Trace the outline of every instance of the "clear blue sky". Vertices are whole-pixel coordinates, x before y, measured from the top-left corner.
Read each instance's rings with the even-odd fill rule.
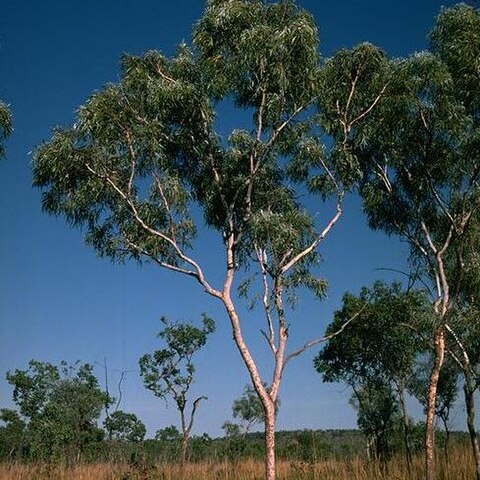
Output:
[[[75,110],[91,92],[118,80],[118,61],[122,53],[139,54],[153,48],[169,54],[182,40],[189,41],[192,23],[202,14],[204,0],[176,0],[172,3],[155,0],[85,0],[73,3],[63,0],[2,0],[0,10],[0,98],[11,105],[16,129],[7,144],[7,159],[0,166],[0,406],[10,406],[11,391],[4,378],[7,370],[25,367],[29,359],[101,362],[107,357],[113,384],[120,370],[127,370],[122,409],[136,413],[147,425],[149,433],[178,421],[172,404],[168,408],[143,388],[138,378],[137,357],[157,347],[155,336],[161,315],[195,322],[204,311],[217,320],[217,332],[200,356],[196,391],[209,397],[199,410],[195,432],[220,435],[222,422],[230,418],[232,400],[239,396],[248,378],[232,341],[226,316],[217,303],[206,297],[194,282],[151,266],[113,265],[82,244],[81,232],[71,229],[63,220],[50,217],[40,211],[40,192],[31,188],[31,149],[49,137],[50,127],[72,123]],[[367,230],[357,199],[350,199],[341,223],[321,249],[324,259],[320,272],[330,283],[328,299],[320,304],[303,299],[295,315],[290,343],[292,347],[322,333],[345,290],[357,292],[361,285],[370,283],[376,278],[392,279],[378,268],[405,268],[406,248],[398,242]],[[336,49],[369,40],[393,56],[403,56],[426,48],[425,37],[442,5],[453,5],[450,1],[420,0],[390,1],[380,0],[298,0],[299,4],[314,14],[320,29],[322,56],[330,56]],[[349,393],[343,385],[324,385],[312,367],[313,351],[288,365],[281,393],[282,403],[278,419],[278,429],[311,428],[355,428],[355,414],[347,403]],[[261,315],[254,312],[244,330],[264,366],[267,356],[259,334]],[[215,239],[210,232],[201,232],[202,249],[199,256],[210,261],[212,275],[219,271],[221,259],[214,251]],[[465,422],[460,408],[455,415],[457,426]]]

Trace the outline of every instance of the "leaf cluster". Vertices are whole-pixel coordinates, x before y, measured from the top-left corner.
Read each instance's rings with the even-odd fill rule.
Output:
[[[7,373],[7,380],[13,387],[13,400],[18,407],[20,416],[14,412],[3,419],[8,423],[17,425],[21,418],[27,435],[30,454],[37,458],[47,458],[60,455],[66,452],[82,452],[86,446],[103,438],[103,433],[97,426],[97,421],[104,406],[112,401],[100,388],[91,365],[77,363],[73,366],[63,362],[58,367],[49,363],[30,360],[28,370],[17,370]]]
[[[342,308],[335,312],[333,321],[327,328],[326,335],[337,332],[343,324],[355,315],[355,319],[349,324],[341,334],[330,339],[314,360],[315,369],[322,374],[324,382],[344,381],[351,385],[361,384],[368,380],[375,381],[382,379],[386,381],[407,379],[412,373],[416,356],[425,349],[424,339],[411,329],[417,329],[420,333],[428,329],[430,314],[429,304],[424,291],[402,291],[400,284],[396,283],[390,285],[378,281],[370,288],[364,287],[358,297],[348,293],[344,295]]]
[[[104,420],[104,426],[111,439],[127,442],[137,443],[143,441],[146,433],[145,425],[139,420],[135,414],[125,412],[120,410],[116,410]]]
[[[150,390],[157,396],[166,400],[168,396],[172,396],[180,410],[184,409],[187,401],[186,396],[191,385],[194,380],[195,368],[193,357],[206,344],[208,336],[215,331],[215,324],[213,320],[204,314],[202,318],[202,328],[185,323],[172,323],[165,317],[160,318],[164,328],[159,332],[158,336],[164,344],[164,348],[155,351],[151,354],[145,354],[139,359],[140,371],[145,387]]]
[[[0,159],[4,157],[5,152],[4,151],[3,141],[11,134],[12,130],[12,117],[11,112],[7,105],[0,101]]]

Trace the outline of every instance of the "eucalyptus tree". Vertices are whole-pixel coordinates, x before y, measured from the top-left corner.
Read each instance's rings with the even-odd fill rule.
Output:
[[[12,130],[12,117],[11,112],[7,105],[0,100],[0,158],[4,158],[3,157],[5,153],[3,145],[3,141],[11,134]]]
[[[450,428],[449,426],[450,416],[458,396],[458,385],[459,369],[453,360],[447,357],[439,376],[435,409],[435,415],[442,422],[445,432],[444,450],[446,459],[448,460],[448,450],[450,438]],[[426,411],[428,404],[427,397],[429,376],[431,369],[431,355],[420,359],[415,367],[413,377],[409,380],[408,391],[416,398]]]
[[[266,422],[265,421],[265,412],[262,403],[255,390],[252,385],[246,385],[241,396],[237,399],[235,399],[232,405],[232,414],[234,418],[240,421],[239,425],[226,421],[223,427],[230,436],[236,431],[238,434],[242,432],[244,436],[249,432],[254,425]],[[277,398],[276,407],[276,413],[277,415],[280,402]]]
[[[341,217],[344,197],[360,173],[354,157],[345,154],[346,134],[337,142],[322,144],[321,136],[334,126],[324,114],[322,94],[333,86],[320,65],[317,28],[311,16],[288,0],[276,3],[259,0],[210,0],[194,30],[192,47],[181,45],[173,58],[155,52],[123,57],[119,84],[111,84],[91,96],[79,110],[74,127],[57,129],[50,140],[35,151],[34,184],[43,189],[43,208],[51,214],[64,216],[71,224],[84,228],[86,241],[102,256],[121,261],[128,258],[149,260],[161,268],[192,278],[207,294],[222,303],[231,326],[233,339],[265,411],[266,479],[275,479],[275,407],[286,363],[322,339],[318,339],[287,352],[287,340],[293,327],[287,302],[303,286],[319,299],[325,294],[325,281],[317,277],[318,247]],[[244,337],[245,324],[235,286],[259,297],[265,320],[263,334],[273,359],[268,373],[262,373]],[[207,227],[218,233],[219,248],[223,253],[223,281],[214,285],[197,253],[206,246],[194,240],[202,221],[195,212],[200,212]],[[381,77],[373,67],[387,64],[382,54],[369,45],[363,45],[329,64],[332,69],[336,61],[349,62],[364,67],[356,82],[362,86],[364,71],[370,83]],[[350,126],[364,118],[378,101],[379,92],[371,96],[358,90],[348,100],[344,119]],[[217,132],[216,107],[221,105],[237,108],[239,127],[224,137]],[[353,110],[348,108],[358,94],[362,97]],[[330,199],[319,216],[322,200]]]
[[[399,283],[388,284],[378,281],[371,288],[363,287],[358,297],[348,293],[344,295],[342,308],[335,312],[333,321],[327,328],[327,334],[335,331],[343,325],[346,319],[356,316],[355,320],[345,328],[341,335],[331,338],[314,359],[315,368],[322,376],[324,382],[333,382],[344,381],[353,389],[353,404],[357,410],[359,426],[372,441],[379,458],[388,453],[390,439],[397,425],[395,415],[399,414],[403,427],[403,440],[407,461],[410,466],[411,450],[409,438],[410,420],[407,410],[405,397],[414,374],[416,359],[426,348],[421,333],[426,320],[429,316],[428,303],[426,293],[420,290],[411,290],[403,291]]]
[[[173,323],[164,317],[160,318],[165,327],[159,332],[158,337],[164,342],[164,348],[157,350],[151,354],[145,354],[139,359],[140,373],[146,388],[152,391],[154,395],[167,401],[170,396],[173,400],[180,416],[182,434],[181,443],[181,459],[182,465],[186,465],[188,443],[196,412],[201,401],[206,399],[205,395],[194,399],[189,415],[187,413],[188,393],[195,378],[196,367],[193,362],[194,355],[205,346],[209,335],[215,331],[215,324],[213,320],[204,315],[202,319],[203,324],[201,328],[185,323]]]
[[[441,11],[430,37],[431,45],[429,50],[406,59],[390,62],[391,75],[382,97],[363,120],[349,130],[335,99],[347,97],[356,90],[355,77],[349,70],[341,72],[333,79],[329,110],[336,119],[337,130],[348,130],[347,148],[362,166],[364,176],[361,191],[370,226],[406,240],[411,248],[411,257],[416,269],[420,266],[433,291],[432,302],[435,318],[431,327],[435,349],[428,387],[425,448],[426,475],[429,480],[435,478],[434,439],[434,420],[437,385],[446,350],[446,328],[457,301],[462,274],[465,269],[463,258],[465,239],[472,228],[472,219],[478,214],[480,163],[479,153],[480,127],[480,88],[478,62],[480,51],[480,13],[473,8],[462,5]]]

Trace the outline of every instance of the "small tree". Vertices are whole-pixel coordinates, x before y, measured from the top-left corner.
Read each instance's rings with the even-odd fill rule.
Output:
[[[109,438],[116,440],[136,443],[140,442],[144,439],[146,432],[145,425],[139,420],[135,414],[130,413],[126,413],[120,410],[117,410],[104,420],[104,426],[108,434]]]
[[[392,453],[401,419],[401,415],[399,403],[391,384],[387,383],[382,383],[369,379],[362,384],[353,387],[353,393],[350,400],[350,404],[357,410],[357,423],[359,428],[364,434],[367,440],[367,454],[369,458],[385,461]]]
[[[184,323],[171,323],[164,317],[160,318],[165,327],[159,332],[158,337],[163,340],[165,347],[150,354],[143,355],[139,361],[140,371],[145,387],[153,392],[155,396],[166,400],[172,398],[179,413],[182,433],[181,446],[181,463],[186,465],[188,442],[194,419],[199,403],[207,397],[201,396],[193,400],[190,413],[186,412],[188,402],[187,395],[194,380],[196,368],[193,363],[193,358],[198,351],[205,346],[208,337],[216,328],[213,320],[203,315],[202,322],[204,327],[200,328]]]
[[[3,460],[8,460],[21,459],[28,454],[28,446],[26,424],[17,411],[6,409],[0,409],[0,420],[3,424],[0,428],[0,458]]]
[[[61,456],[77,458],[91,446],[103,438],[103,431],[96,426],[103,407],[108,400],[107,395],[100,389],[91,364],[77,364],[69,366],[63,361],[59,367],[52,364],[31,360],[27,370],[17,370],[7,373],[7,380],[13,387],[13,398],[26,425],[26,431],[32,457],[45,459]]]
[[[379,416],[372,419],[370,423],[379,426],[378,419],[382,419],[380,431],[385,439],[389,436],[386,427],[396,425],[393,420],[385,420],[385,414],[395,410],[387,406],[390,395],[394,395],[396,402],[395,408],[400,411],[403,422],[403,438],[406,457],[409,464],[411,460],[411,451],[409,439],[410,420],[408,416],[405,399],[407,386],[414,372],[415,359],[425,348],[422,337],[413,331],[421,329],[429,317],[428,303],[425,292],[416,290],[402,291],[401,285],[397,283],[390,285],[377,281],[372,288],[363,287],[358,297],[351,294],[343,295],[343,308],[335,313],[333,322],[327,327],[327,333],[336,331],[344,323],[346,318],[356,317],[354,321],[346,327],[340,336],[330,339],[314,360],[315,367],[323,376],[323,381],[344,381],[354,389],[355,404],[359,413],[364,419],[362,424],[369,425],[368,419],[370,414],[376,415],[375,408],[367,405],[386,404],[387,408],[379,408]],[[376,445],[380,451],[385,443],[377,438]],[[373,393],[377,385],[381,391],[378,396]]]
[[[265,422],[265,412],[261,402],[255,390],[251,385],[247,385],[244,389],[241,397],[233,401],[232,412],[234,418],[240,420],[244,435],[249,432],[254,425]],[[279,401],[277,399],[276,408],[278,414]]]

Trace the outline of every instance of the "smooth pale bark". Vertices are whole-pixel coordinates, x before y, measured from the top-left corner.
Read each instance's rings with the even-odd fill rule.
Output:
[[[265,413],[265,480],[276,480],[275,453],[275,402],[280,382],[282,372],[282,368],[276,368],[274,378],[270,392],[268,392],[264,386],[255,363],[246,345],[241,331],[239,319],[232,302],[227,295],[224,299],[224,304],[231,322],[234,340],[237,347],[250,375],[253,385],[262,403]],[[277,349],[276,363],[282,365],[284,347]],[[286,334],[281,343],[286,342]],[[282,353],[282,358],[278,358],[279,353]],[[271,398],[275,395],[274,399]]]
[[[435,432],[434,427],[437,390],[438,382],[442,366],[444,361],[445,349],[445,334],[443,325],[436,327],[434,342],[434,361],[429,380],[427,396],[426,436],[425,437],[425,476],[426,480],[435,480],[436,476],[435,461]]]
[[[232,326],[233,336],[234,341],[245,364],[249,373],[254,387],[262,403],[265,413],[265,480],[275,480],[276,476],[275,465],[275,404],[271,399],[269,394],[264,386],[255,363],[245,342],[242,333],[239,319],[232,302],[228,294],[224,294],[223,301]]]
[[[275,409],[273,405],[265,409],[265,450],[266,454],[265,461],[265,480],[275,480],[276,476],[275,445]]]

